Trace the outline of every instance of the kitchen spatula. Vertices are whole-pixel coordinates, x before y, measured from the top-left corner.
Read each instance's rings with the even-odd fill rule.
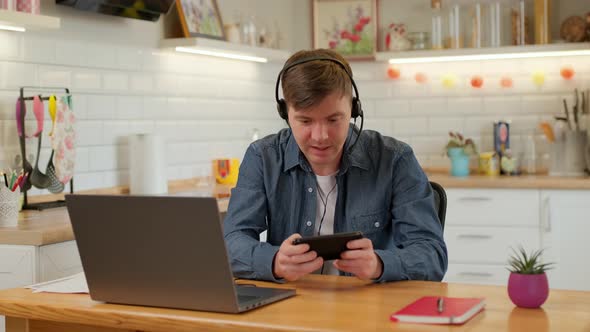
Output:
[[[46,175],[50,180],[50,185],[46,188],[52,193],[59,193],[63,192],[65,185],[61,182],[59,180],[57,176],[56,175],[55,167],[53,163],[53,158],[55,150],[52,150],[46,170]]]
[[[36,160],[35,165],[30,176],[30,183],[36,187],[40,189],[44,189],[49,187],[51,183],[50,178],[46,175],[42,173],[38,166],[40,157],[40,152],[42,137],[42,132],[38,137],[38,144]]]

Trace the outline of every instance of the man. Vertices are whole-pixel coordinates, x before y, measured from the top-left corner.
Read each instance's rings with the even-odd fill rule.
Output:
[[[410,147],[401,142],[373,131],[360,131],[349,121],[363,115],[350,65],[338,54],[329,50],[299,51],[290,57],[278,77],[276,94],[279,115],[287,121],[289,128],[252,143],[247,150],[240,168],[238,183],[233,190],[224,224],[224,231],[234,277],[275,281],[294,281],[310,273],[353,275],[364,280],[384,281],[405,280],[441,280],[447,268],[447,252],[434,204],[433,192]],[[293,240],[298,237],[338,233],[362,230],[364,238],[350,241],[340,259],[325,263],[307,244],[293,245]],[[259,241],[259,234],[268,230],[267,243]],[[281,79],[284,99],[278,99],[278,89]]]

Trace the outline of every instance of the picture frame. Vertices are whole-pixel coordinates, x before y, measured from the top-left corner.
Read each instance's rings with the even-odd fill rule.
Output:
[[[314,49],[321,48],[333,49],[349,60],[373,60],[377,51],[378,43],[378,28],[379,24],[378,11],[378,0],[312,0],[313,44]]]
[[[225,40],[225,34],[222,20],[216,0],[175,0],[175,5],[182,32],[183,37],[187,38],[192,37],[198,37]]]

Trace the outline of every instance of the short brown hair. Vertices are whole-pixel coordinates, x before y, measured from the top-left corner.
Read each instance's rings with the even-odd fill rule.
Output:
[[[291,56],[285,63],[285,67],[297,61],[308,58],[326,58],[338,60],[345,66],[349,76],[340,65],[331,61],[318,60],[300,64],[293,67],[284,72],[281,77],[283,94],[285,100],[287,104],[298,109],[305,109],[316,105],[322,101],[324,97],[332,93],[337,92],[342,96],[347,96],[352,97],[352,81],[351,83],[352,71],[350,65],[340,54],[328,49],[319,49],[315,50],[305,50],[299,51]]]

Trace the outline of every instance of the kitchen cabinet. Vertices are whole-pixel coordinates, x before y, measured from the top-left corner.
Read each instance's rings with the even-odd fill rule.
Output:
[[[17,245],[0,245],[0,289],[19,287],[26,285],[55,279],[74,274],[82,271],[82,267],[75,240],[41,246]]]
[[[65,242],[39,246],[29,245],[0,245],[0,289],[19,287],[55,279],[78,273],[83,271],[77,248],[75,241],[67,241]],[[4,317],[0,315],[0,332],[4,332],[5,326],[4,321]]]
[[[449,267],[443,281],[465,283],[502,285],[507,283],[509,272],[506,268],[511,249],[522,245],[527,251],[545,249],[542,257],[545,262],[555,262],[554,269],[548,271],[549,284],[551,288],[580,290],[590,291],[590,266],[583,257],[590,249],[590,242],[587,237],[590,233],[590,190],[487,189],[451,189],[446,189],[448,198],[445,238],[449,255]]]
[[[465,283],[502,285],[506,283],[508,279],[507,261],[511,253],[511,248],[516,248],[521,245],[528,250],[540,248],[539,195],[539,190],[493,189],[446,189],[447,195],[447,214],[444,235],[448,250],[449,260],[449,267],[443,281]]]
[[[546,249],[543,255],[545,262],[555,262],[554,268],[548,271],[549,284],[551,288],[560,288],[590,291],[590,265],[586,256],[590,249],[590,191],[572,190],[549,190],[541,192],[541,227],[542,247]]]

